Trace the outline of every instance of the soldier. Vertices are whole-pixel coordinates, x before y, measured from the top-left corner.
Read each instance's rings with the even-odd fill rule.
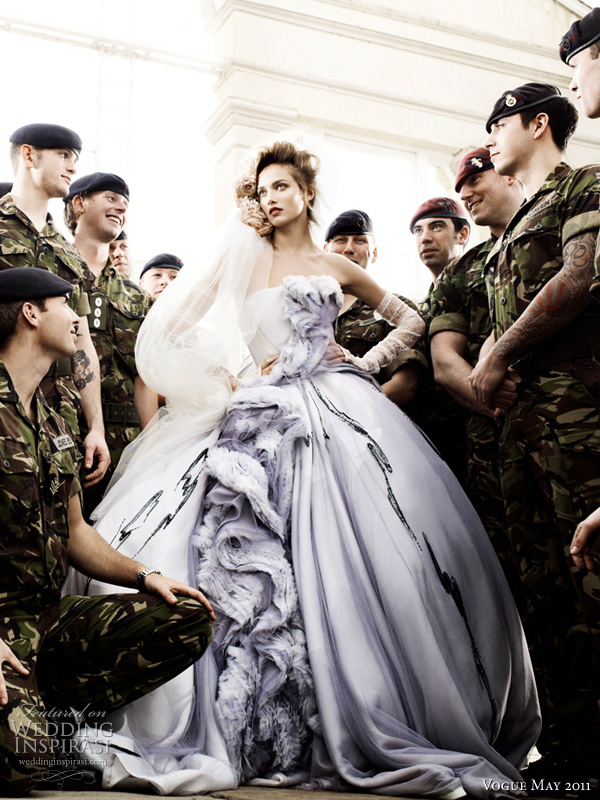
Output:
[[[73,286],[48,271],[30,268],[0,272],[0,503],[2,514],[0,544],[0,793],[13,796],[33,789],[60,754],[59,738],[76,733],[75,719],[64,710],[72,706],[93,724],[105,713],[117,709],[175,676],[201,656],[211,638],[212,609],[203,594],[115,551],[82,517],[79,498],[78,455],[68,427],[47,405],[38,385],[53,360],[70,356],[76,351],[78,316],[66,303]],[[137,589],[143,593],[90,597],[61,596],[60,591],[69,563],[94,578]],[[62,702],[61,709],[44,708],[43,692]]]
[[[466,154],[460,162],[454,185],[476,225],[489,227],[490,237],[447,266],[440,275],[431,294],[431,311],[429,331],[431,354],[436,382],[449,392],[454,399],[469,411],[466,424],[467,491],[481,518],[505,570],[515,598],[519,599],[520,589],[506,535],[506,525],[499,476],[497,431],[493,411],[477,402],[473,395],[469,377],[478,359],[482,346],[491,333],[491,325],[484,269],[489,252],[522,202],[523,194],[521,186],[514,178],[496,175],[487,149],[479,148]],[[516,383],[507,379],[495,404],[512,403],[516,398]]]
[[[430,307],[430,295],[439,276],[448,264],[462,255],[470,234],[470,227],[465,209],[457,201],[446,197],[436,197],[422,203],[412,217],[409,227],[415,238],[420,259],[432,274],[433,281],[426,296],[419,306],[421,312],[425,319],[428,318]]]
[[[86,261],[89,270],[92,274],[86,286],[91,304],[90,332],[99,357],[103,413],[106,436],[112,463],[103,482],[84,494],[85,511],[90,513],[99,501],[110,476],[114,470],[126,445],[133,441],[158,410],[158,396],[146,387],[136,370],[134,352],[136,336],[151,303],[150,298],[135,284],[125,278],[116,271],[109,257],[109,245],[119,234],[124,226],[129,198],[129,187],[120,177],[109,173],[94,173],[72,182],[69,194],[64,199],[66,224],[74,235],[75,246]]]
[[[358,210],[350,210],[342,213],[331,223],[326,233],[324,249],[343,255],[364,269],[377,260],[377,249],[371,219],[366,213]],[[373,346],[386,337],[391,327],[383,320],[376,320],[372,309],[356,297],[346,296],[336,324],[336,342],[360,358]],[[409,413],[409,408],[416,395],[421,372],[428,369],[423,349],[410,349],[404,351],[380,373],[375,376],[387,396],[401,408]],[[417,311],[415,304],[406,298],[399,296],[403,301]]]
[[[576,21],[562,39],[559,48],[559,53],[562,60],[574,70],[572,79],[569,87],[577,96],[581,103],[586,116],[593,119],[600,117],[600,8],[596,7],[580,20]]]
[[[11,160],[15,176],[11,193],[0,200],[0,269],[33,266],[49,270],[72,283],[74,287],[70,302],[80,317],[79,330],[80,346],[72,360],[55,363],[42,383],[42,390],[52,406],[66,421],[77,437],[79,432],[78,414],[82,405],[88,432],[85,438],[84,468],[88,471],[83,486],[90,487],[102,479],[109,465],[109,455],[105,440],[101,406],[98,358],[90,337],[87,318],[90,308],[83,286],[86,273],[85,265],[74,247],[58,232],[48,211],[48,199],[64,196],[68,192],[82,145],[80,138],[72,131],[59,125],[31,124],[18,129],[11,135]]]
[[[170,282],[176,278],[180,270],[183,266],[183,262],[175,255],[166,253],[162,253],[149,260],[143,267],[140,274],[139,286],[153,298],[158,297]]]
[[[512,365],[522,378],[517,402],[507,411],[500,435],[502,489],[506,511],[510,545],[516,559],[527,604],[525,621],[544,712],[543,736],[538,746],[544,755],[540,768],[547,779],[566,780],[577,776],[598,776],[597,754],[600,750],[600,625],[600,584],[597,576],[577,569],[568,554],[576,525],[595,508],[600,491],[600,358],[599,312],[589,295],[599,225],[600,165],[572,170],[561,158],[577,122],[577,111],[555,86],[531,83],[502,94],[487,121],[489,155],[498,174],[515,176],[523,185],[526,199],[492,249],[488,260],[489,290],[495,343],[473,371],[471,380],[477,400],[491,408],[493,395]]]
[[[131,273],[132,269],[129,252],[128,237],[126,231],[122,230],[118,237],[113,241],[109,243],[109,255],[115,269],[118,272],[125,278],[131,278]]]
[[[438,278],[449,263],[462,256],[470,231],[466,212],[458,201],[446,197],[435,197],[421,204],[411,219],[409,227],[415,237],[420,259],[430,271],[434,280],[426,296],[419,305],[419,310],[428,327],[430,322],[431,296]],[[428,380],[423,382],[418,402],[418,413],[413,417],[426,433],[462,484],[466,487],[466,410],[452,398],[450,394],[433,380],[433,370],[427,336],[426,353],[430,370]]]

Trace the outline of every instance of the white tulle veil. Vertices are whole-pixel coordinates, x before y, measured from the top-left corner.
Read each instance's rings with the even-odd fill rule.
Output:
[[[167,398],[167,404],[136,440],[125,451],[111,482],[109,494],[92,515],[97,518],[136,483],[141,471],[148,468],[148,458],[157,459],[170,454],[183,442],[213,430],[221,420],[232,392],[231,378],[238,375],[250,358],[245,342],[252,340],[254,323],[242,315],[244,301],[249,294],[267,287],[272,261],[272,246],[269,238],[261,238],[253,227],[243,223],[240,209],[236,208],[227,221],[217,232],[212,258],[208,258],[205,266],[186,265],[157,299],[141,327],[136,344],[136,362],[139,374],[149,387]]]
[[[271,239],[267,235],[272,229],[256,199],[256,170],[259,148],[246,153],[234,188],[238,206],[215,235],[212,254],[204,263],[186,264],[154,303],[138,334],[135,353],[138,372],[146,384],[167,399],[167,404],[131,445],[124,451],[105,498],[92,515],[93,520],[101,517],[109,507],[137,484],[149,462],[172,454],[182,443],[209,433],[218,425],[224,414],[232,391],[230,379],[253,362],[245,343],[251,341],[255,333],[256,320],[243,314],[244,301],[251,294],[267,287],[273,259]],[[304,133],[291,131],[273,138],[266,146],[278,141],[292,142],[299,149],[316,152],[318,143]],[[317,195],[312,209],[317,215],[321,200]]]

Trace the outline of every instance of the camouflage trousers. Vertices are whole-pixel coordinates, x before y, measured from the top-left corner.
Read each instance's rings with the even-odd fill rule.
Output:
[[[569,363],[561,363],[524,383],[517,403],[507,414],[501,435],[501,482],[506,511],[510,548],[514,554],[526,603],[523,621],[532,656],[544,719],[544,726],[540,749],[561,748],[576,757],[594,764],[600,751],[600,576],[576,569],[568,552],[576,525],[600,504],[600,364],[592,360],[574,360]]]
[[[516,603],[521,611],[524,605],[519,576],[514,556],[510,547],[500,476],[499,430],[494,420],[473,412],[467,419],[466,434],[467,478],[466,491],[484,526],[500,562]]]
[[[171,606],[157,596],[148,594],[117,594],[97,597],[69,596],[43,606],[39,600],[0,604],[0,636],[30,672],[24,676],[5,662],[2,667],[8,693],[8,704],[0,707],[0,793],[14,796],[28,793],[44,776],[44,772],[61,754],[64,739],[70,740],[76,727],[70,707],[82,712],[81,718],[91,725],[101,725],[105,714],[133,701],[174,677],[201,657],[211,639],[212,627],[205,608],[192,598],[179,598],[177,605]]]

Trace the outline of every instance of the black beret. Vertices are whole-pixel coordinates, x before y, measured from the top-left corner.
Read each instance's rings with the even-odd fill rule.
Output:
[[[464,181],[469,177],[474,174],[483,172],[493,168],[493,164],[490,159],[490,154],[487,148],[481,147],[467,153],[461,160],[455,179],[455,191],[459,192]]]
[[[82,148],[82,142],[79,136],[73,131],[60,125],[40,123],[36,123],[19,127],[10,137],[10,142],[22,144],[26,144],[43,149],[59,149],[64,148],[72,150],[79,155]]]
[[[120,234],[116,238],[114,241],[128,240],[128,235],[126,231],[122,230]]]
[[[171,269],[180,270],[184,265],[182,261],[175,255],[166,253],[162,253],[149,260],[143,267],[140,273],[140,278],[147,271],[153,269]]]
[[[77,179],[71,185],[69,193],[63,200],[66,204],[77,195],[86,194],[90,194],[103,191],[111,191],[124,196],[127,199],[129,199],[129,188],[123,179],[114,174],[108,173],[97,172]]]
[[[437,197],[426,201],[420,205],[410,222],[409,228],[412,234],[414,225],[419,219],[428,218],[450,218],[464,220],[465,224],[468,225],[468,218],[465,210],[461,203],[453,199],[445,197]]]
[[[592,44],[600,40],[600,8],[596,7],[580,20],[574,22],[562,39],[559,46],[559,53],[561,58],[566,64],[570,64],[570,59],[575,55]]]
[[[329,226],[325,236],[325,242],[329,241],[339,235],[356,235],[373,234],[373,227],[370,217],[363,211],[353,209],[340,213]]]
[[[560,90],[553,85],[537,83],[528,83],[510,91],[506,91],[495,103],[493,110],[486,123],[486,130],[490,134],[492,124],[502,118],[513,115],[546,102],[556,97],[562,97]]]
[[[0,197],[2,197],[7,194],[11,192],[13,184],[10,182],[0,182]]]
[[[72,291],[73,287],[69,282],[46,270],[32,267],[23,267],[21,268],[12,268],[0,271],[0,302],[12,302],[21,300],[25,301],[66,295]]]

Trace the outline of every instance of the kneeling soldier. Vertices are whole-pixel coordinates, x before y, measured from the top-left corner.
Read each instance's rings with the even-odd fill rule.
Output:
[[[212,609],[204,596],[199,592],[117,552],[82,518],[79,496],[78,455],[66,424],[46,403],[38,385],[55,359],[71,357],[76,350],[78,316],[66,303],[72,284],[47,271],[31,267],[0,271],[0,795],[26,794],[59,755],[41,695],[48,692],[78,710],[93,709],[94,714],[119,708],[174,677],[202,656],[211,638]],[[69,563],[91,577],[137,589],[142,593],[93,597],[59,596]]]

